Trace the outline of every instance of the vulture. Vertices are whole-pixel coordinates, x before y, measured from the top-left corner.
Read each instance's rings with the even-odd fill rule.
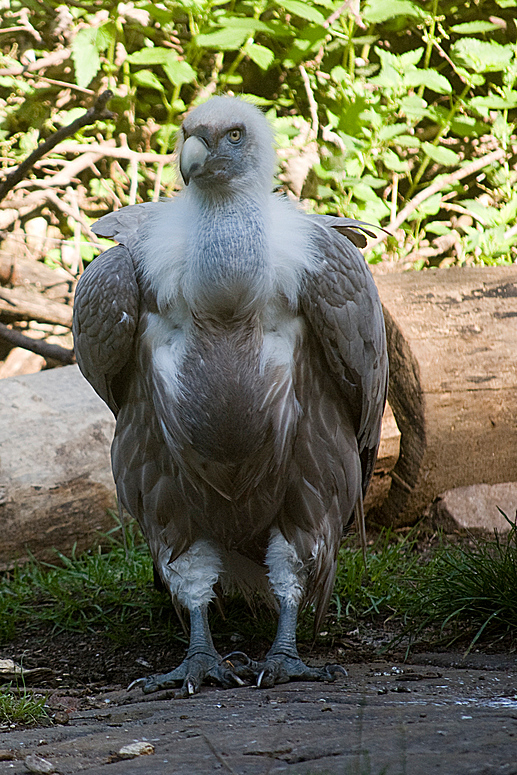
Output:
[[[343,669],[337,665],[310,667],[299,658],[296,639],[297,617],[302,606],[313,605],[316,629],[320,627],[331,596],[340,544],[355,515],[361,523],[363,497],[374,468],[387,389],[388,364],[382,308],[372,276],[356,245],[365,246],[365,223],[341,217],[308,215],[286,197],[271,192],[276,159],[270,123],[259,109],[238,97],[215,96],[186,115],[179,133],[177,154],[184,187],[173,198],[126,207],[101,217],[93,231],[119,242],[89,264],[77,286],[74,314],[75,354],[82,373],[116,416],[112,466],[119,502],[137,520],[148,543],[156,571],[175,603],[189,611],[191,640],[184,660],[170,671],[137,679],[144,692],[177,686],[182,697],[196,693],[205,681],[228,687],[249,680],[264,688],[291,680],[332,680]],[[235,653],[223,658],[214,647],[206,611],[217,593],[234,590],[268,594],[278,610],[277,633],[262,662]]]

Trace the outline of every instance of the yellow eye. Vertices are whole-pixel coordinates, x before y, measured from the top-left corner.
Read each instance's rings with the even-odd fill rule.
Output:
[[[228,139],[233,143],[237,143],[241,140],[242,134],[241,130],[237,128],[234,128],[227,133]]]

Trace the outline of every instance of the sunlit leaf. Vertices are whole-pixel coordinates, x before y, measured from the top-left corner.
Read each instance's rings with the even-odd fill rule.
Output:
[[[363,17],[366,22],[373,23],[380,23],[399,16],[422,18],[425,12],[414,3],[407,0],[391,0],[387,3],[386,0],[368,0],[363,12]]]
[[[76,81],[77,85],[83,88],[87,87],[100,69],[101,64],[97,42],[98,28],[83,28],[78,31],[72,43],[72,59],[74,63]]]
[[[499,29],[499,25],[490,21],[480,20],[455,25],[450,28],[450,31],[459,34],[473,34],[487,32]]]
[[[458,154],[450,149],[442,146],[435,146],[428,142],[423,142],[421,147],[425,154],[431,158],[434,161],[443,166],[451,166],[456,164],[461,160]]]
[[[427,104],[425,100],[416,95],[412,95],[407,97],[402,98],[400,102],[399,109],[401,114],[412,120],[418,120],[424,117],[427,112]]]
[[[225,27],[213,32],[208,33],[195,36],[194,40],[197,46],[201,48],[210,48],[220,50],[234,50],[239,49],[250,35],[249,30],[240,28],[230,27]]]
[[[431,69],[424,70],[415,68],[409,70],[404,76],[404,82],[407,86],[416,87],[423,85],[435,92],[442,94],[446,94],[451,92],[452,88],[447,78],[439,73],[435,70]]]
[[[299,17],[315,23],[322,26],[326,18],[316,9],[312,6],[300,0],[283,0],[279,5],[289,12]]]
[[[272,51],[266,47],[253,43],[246,48],[246,51],[250,58],[254,62],[263,70],[268,70],[274,59],[274,55]]]
[[[484,97],[475,97],[469,102],[470,106],[476,109],[501,110],[517,108],[517,92],[513,91],[505,97],[493,94],[490,94]]]
[[[140,64],[144,65],[163,64],[167,62],[171,58],[177,58],[177,54],[169,49],[159,47],[146,47],[127,56],[127,61],[131,64]]]
[[[409,168],[408,162],[401,160],[397,154],[390,149],[385,149],[382,153],[382,160],[385,166],[389,169],[395,172],[407,172]]]
[[[163,68],[171,83],[177,86],[193,82],[196,78],[196,71],[185,61],[170,58],[167,62],[163,64]]]
[[[154,89],[158,91],[163,92],[164,88],[162,84],[157,77],[152,71],[148,70],[141,70],[130,75],[136,84],[144,87]]]
[[[463,38],[451,45],[450,54],[454,62],[476,73],[494,72],[505,70],[510,64],[514,56],[513,48],[508,45],[503,45],[499,44],[494,41],[485,41],[474,38]]]

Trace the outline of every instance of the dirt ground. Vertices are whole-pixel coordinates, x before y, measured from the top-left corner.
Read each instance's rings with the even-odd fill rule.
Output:
[[[170,691],[144,696],[140,689],[126,690],[128,679],[176,664],[179,654],[143,648],[116,649],[83,635],[57,638],[28,658],[30,643],[19,642],[11,656],[25,655],[25,666],[41,668],[33,677],[47,692],[52,721],[32,728],[0,726],[0,775],[34,772],[84,773],[90,775],[128,774],[201,775],[218,772],[239,775],[412,775],[517,775],[517,658],[511,654],[486,654],[477,652],[464,659],[458,652],[430,652],[414,654],[405,662],[400,653],[381,660],[360,636],[325,654],[302,646],[303,656],[314,665],[337,659],[347,666],[348,675],[331,684],[291,683],[263,691],[249,686],[227,690],[205,686],[200,694],[188,700],[175,700]],[[151,752],[123,759],[120,748],[136,742]]]

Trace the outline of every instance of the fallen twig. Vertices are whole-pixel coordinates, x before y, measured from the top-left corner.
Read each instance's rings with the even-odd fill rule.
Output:
[[[140,163],[159,163],[173,160],[173,154],[161,154],[135,151],[127,147],[116,147],[111,145],[107,142],[104,144],[79,144],[68,142],[70,143],[62,143],[55,151],[61,154],[68,153],[81,153],[88,152],[97,154],[103,156],[130,160],[134,158]]]
[[[16,288],[11,289],[0,287],[0,314],[12,320],[34,320],[38,322],[64,326],[70,328],[72,324],[72,308],[67,305],[47,299],[41,294]]]
[[[22,75],[28,72],[33,72],[44,69],[48,67],[55,66],[70,58],[72,52],[68,49],[59,49],[38,60],[31,62],[26,65],[18,65],[14,67],[0,69],[0,76],[13,76]]]
[[[4,180],[0,185],[0,201],[5,198],[6,194],[18,184],[24,178],[31,167],[43,156],[50,151],[64,139],[71,136],[85,126],[93,123],[99,119],[105,119],[114,116],[111,112],[106,109],[106,105],[112,96],[112,91],[106,90],[97,99],[93,106],[85,112],[85,114],[66,126],[62,127],[45,141],[38,146],[33,153],[22,162],[15,170],[8,174]]]
[[[65,364],[71,364],[75,363],[75,358],[73,350],[49,343],[44,340],[38,340],[28,337],[20,332],[10,328],[0,322],[0,338],[18,347],[31,351],[45,358],[49,358]]]

